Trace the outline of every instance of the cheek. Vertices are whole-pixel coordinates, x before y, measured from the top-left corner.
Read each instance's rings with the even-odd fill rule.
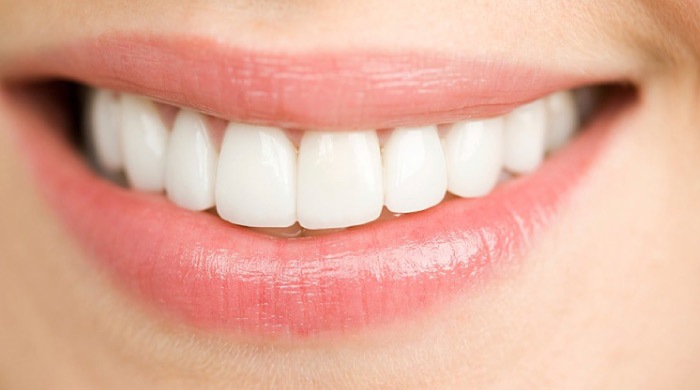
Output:
[[[659,43],[659,47],[664,47],[673,54],[677,54],[682,49],[690,49],[694,57],[700,56],[700,23],[697,22],[700,15],[700,3],[694,1],[674,0],[663,1],[643,0],[639,2],[643,8],[657,20],[661,26],[661,30],[657,32],[655,38]],[[679,44],[686,47],[678,47]]]

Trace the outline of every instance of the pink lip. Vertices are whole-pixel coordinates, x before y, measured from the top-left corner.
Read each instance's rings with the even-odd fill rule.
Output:
[[[612,115],[603,115],[565,151],[550,158],[536,174],[504,184],[488,197],[472,200],[456,198],[430,210],[328,236],[290,240],[267,237],[227,223],[212,215],[186,211],[170,204],[163,196],[142,194],[117,187],[97,177],[52,127],[17,99],[4,98],[17,117],[19,141],[42,190],[63,221],[97,262],[114,274],[120,285],[151,304],[195,325],[211,329],[248,332],[259,335],[307,335],[355,330],[413,316],[425,309],[450,300],[498,274],[493,270],[519,260],[531,239],[556,215],[563,201],[587,171],[612,122]],[[192,90],[180,66],[186,63],[204,75],[207,84],[218,78],[229,81],[229,74],[220,72],[232,63],[244,64],[247,70],[262,68],[256,75],[267,75],[265,69],[283,67],[282,63],[260,64],[251,53],[236,61],[237,52],[225,54],[223,64],[213,59],[208,65],[192,56],[174,57],[163,63],[164,56],[173,56],[173,46],[156,47],[152,58],[144,55],[143,46],[124,44],[112,56],[126,56],[125,63],[134,64],[130,90],[160,91],[162,99],[171,98],[244,118],[273,118],[274,114],[293,121],[314,109],[303,105],[322,101],[311,96],[337,87],[337,82],[324,77],[310,81],[315,89],[298,104],[272,95],[286,84],[250,81],[264,96],[244,104],[245,109],[224,107],[218,100],[226,90],[225,102],[245,101],[244,97],[253,95],[243,83],[234,84],[241,90],[215,89]],[[102,53],[97,59],[70,60],[76,67],[59,74],[86,72],[85,81],[106,81],[113,72]],[[501,66],[484,83],[521,92],[516,100],[547,90],[557,83],[549,82],[535,89],[516,83],[516,87],[506,88],[516,74]],[[373,118],[398,119],[396,96],[392,102],[372,110]],[[482,88],[469,98],[473,108],[499,100]],[[314,122],[340,123],[352,115],[340,111],[312,118]],[[405,74],[418,75],[423,72],[412,60],[398,64]],[[176,76],[184,90],[160,89],[167,78]],[[263,97],[288,104],[262,111]],[[303,57],[285,61],[307,70],[314,68]],[[163,66],[163,76],[144,84],[146,76]],[[291,90],[299,90],[306,80],[288,80]],[[470,74],[451,74],[443,78],[456,77],[467,85]],[[114,87],[125,86],[126,74],[118,81],[105,84]],[[534,83],[533,73],[526,70],[521,80]],[[360,101],[352,101],[348,113],[359,108]],[[366,83],[378,96],[388,93]],[[327,73],[333,69],[327,61],[320,68]],[[486,67],[477,69],[478,76],[486,76]],[[101,43],[119,48],[114,40]],[[419,97],[412,109],[425,102]],[[340,67],[348,73],[351,62]],[[366,104],[378,102],[371,97]],[[439,63],[429,63],[432,70]]]
[[[475,60],[437,54],[393,53],[264,53],[225,47],[201,38],[165,38],[116,33],[93,41],[61,47],[14,64],[5,73],[17,79],[37,74],[74,79],[85,83],[148,96],[173,105],[196,109],[225,119],[303,129],[325,129],[390,128],[402,125],[448,123],[467,118],[497,116],[525,103],[559,90],[569,89],[579,85],[619,79],[619,75],[595,75],[591,72],[560,74],[522,64],[516,65],[500,60]]]

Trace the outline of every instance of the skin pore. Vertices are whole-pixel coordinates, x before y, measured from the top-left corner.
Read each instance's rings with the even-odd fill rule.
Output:
[[[573,66],[623,76],[639,91],[639,103],[617,125],[584,181],[517,269],[504,271],[503,279],[444,307],[440,307],[410,321],[347,334],[297,340],[259,340],[243,334],[215,333],[190,328],[150,309],[116,287],[93,264],[44,203],[15,145],[10,110],[0,99],[0,198],[4,203],[0,229],[0,388],[276,388],[692,388],[699,387],[700,329],[700,240],[700,182],[695,179],[700,162],[698,61],[700,56],[700,8],[683,1],[654,1],[524,2],[383,0],[197,1],[36,1],[10,2],[0,3],[0,80],[7,78],[12,60],[53,45],[116,31],[150,32],[215,38],[234,46],[283,51],[378,49],[432,50],[480,58],[504,56],[557,71]]]

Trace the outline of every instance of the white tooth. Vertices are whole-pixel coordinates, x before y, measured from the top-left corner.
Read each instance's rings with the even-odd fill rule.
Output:
[[[530,173],[538,168],[544,158],[545,135],[547,124],[547,108],[543,98],[516,109],[505,117],[504,146],[504,167],[514,173]]]
[[[478,197],[486,195],[496,186],[502,171],[503,161],[503,142],[504,122],[503,118],[493,118],[493,119],[469,121],[454,123],[445,138],[444,143],[448,176],[448,190],[455,195],[462,197]]]
[[[159,192],[163,190],[164,184],[165,158],[168,134],[154,104],[148,100],[139,97],[123,94],[121,101],[122,114],[121,119],[121,133],[123,153],[126,175],[130,185],[138,190]]]
[[[91,90],[89,95],[88,122],[90,129],[90,137],[96,156],[101,168],[112,172],[117,171],[122,168],[123,164],[120,135],[120,118],[121,116],[118,98],[114,92],[101,89]]]
[[[296,201],[297,159],[295,147],[282,130],[277,128],[230,123],[226,131],[221,150],[216,188],[216,199],[217,211],[222,218],[236,224],[253,227],[288,227],[296,222]]]
[[[308,229],[323,229],[340,228],[363,224],[377,219],[381,213],[384,199],[381,155],[376,131],[368,131],[336,132],[306,132],[301,140],[299,152],[297,210],[300,225]]]
[[[566,144],[570,139],[574,133],[578,125],[578,114],[574,95],[568,91],[562,91],[550,95],[547,99],[547,105],[549,118],[546,139],[546,149],[549,151],[557,150]]]
[[[214,190],[218,157],[206,124],[205,117],[200,114],[187,110],[181,110],[177,115],[168,142],[165,172],[165,187],[168,197],[177,205],[192,210],[205,210],[214,206]]]
[[[385,205],[391,211],[397,213],[408,213],[424,210],[437,204],[444,198],[447,186],[447,175],[444,154],[436,125],[416,128],[400,128],[394,129],[384,146],[383,151]]]

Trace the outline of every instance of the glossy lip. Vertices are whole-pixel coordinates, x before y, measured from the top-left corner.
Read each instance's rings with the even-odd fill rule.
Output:
[[[551,157],[537,173],[502,185],[486,198],[451,200],[431,209],[394,220],[363,226],[328,236],[287,240],[264,236],[227,223],[212,215],[186,211],[171,204],[162,195],[144,194],[121,189],[97,177],[54,128],[28,107],[29,102],[3,93],[3,99],[16,118],[19,142],[41,189],[60,217],[99,265],[110,271],[127,291],[192,324],[209,329],[241,331],[260,336],[306,336],[329,332],[345,332],[408,318],[428,308],[449,301],[499,274],[493,271],[519,261],[537,233],[544,228],[588,169],[613,122],[614,115],[603,115],[563,152]],[[527,97],[548,89],[556,83],[522,94]],[[157,90],[157,81],[149,86],[131,89]],[[504,68],[499,68],[491,77],[498,80]],[[133,86],[142,81],[137,70]],[[231,96],[246,95],[239,91]],[[324,121],[321,116],[311,121]],[[291,84],[303,85],[303,80]]]

